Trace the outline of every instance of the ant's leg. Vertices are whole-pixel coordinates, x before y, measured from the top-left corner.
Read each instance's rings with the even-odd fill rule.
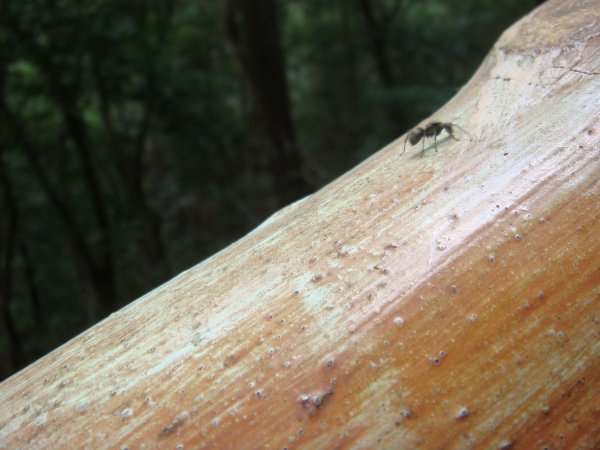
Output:
[[[424,155],[424,150],[425,140],[425,136],[423,136],[422,143],[422,152],[421,157],[425,156]]]
[[[434,134],[434,148],[437,154],[438,151],[437,146],[437,136],[438,135]]]

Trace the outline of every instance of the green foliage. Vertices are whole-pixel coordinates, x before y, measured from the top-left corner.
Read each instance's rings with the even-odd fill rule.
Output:
[[[274,151],[263,119],[225,22],[231,1],[141,1],[10,0],[2,2],[0,18],[0,159],[6,176],[0,186],[0,271],[12,281],[10,292],[2,291],[3,319],[14,321],[19,342],[12,342],[8,333],[0,333],[0,375],[7,374],[43,354],[98,319],[243,235],[281,205],[270,160]],[[343,0],[338,2],[296,1],[277,2],[292,118],[304,179],[314,189],[339,175],[425,117],[449,99],[472,74],[501,31],[534,6],[535,1],[451,0]],[[16,236],[10,238],[11,220],[16,219]],[[9,191],[13,192],[16,212],[10,209]]]

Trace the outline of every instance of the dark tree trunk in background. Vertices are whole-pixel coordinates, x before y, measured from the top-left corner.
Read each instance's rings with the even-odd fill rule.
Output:
[[[41,300],[36,278],[35,270],[28,246],[24,243],[22,239],[19,239],[19,252],[23,266],[23,275],[29,296],[31,308],[33,313],[34,323],[37,329],[45,331],[47,329],[47,325],[44,320]]]
[[[85,305],[91,322],[117,309],[120,303],[117,288],[117,271],[113,240],[113,229],[108,196],[100,174],[102,169],[92,157],[95,147],[89,136],[88,126],[80,106],[82,95],[80,80],[74,79],[65,82],[62,75],[63,68],[38,45],[33,35],[14,21],[8,25],[14,36],[24,43],[45,75],[46,88],[62,115],[66,136],[73,145],[84,189],[94,220],[96,238],[94,242],[89,241],[78,220],[77,210],[65,198],[63,187],[52,182],[47,170],[40,159],[41,148],[29,136],[18,115],[10,111],[8,105],[4,104],[7,116],[15,124],[12,131],[16,145],[23,149],[34,172],[66,228],[68,238],[81,269],[88,279],[96,303],[87,301]],[[151,87],[142,100],[142,114],[132,143],[123,142],[111,120],[110,111],[110,92],[103,83],[100,67],[93,65],[100,103],[101,115],[112,151],[111,156],[122,187],[118,201],[122,202],[122,209],[129,223],[140,254],[140,265],[145,269],[142,281],[137,280],[143,288],[160,283],[168,276],[167,258],[161,235],[161,217],[149,206],[143,188],[144,164],[153,98],[152,87],[157,85],[157,80],[152,80],[148,83]],[[164,32],[169,24],[170,13],[164,16]]]
[[[167,258],[161,231],[162,227],[162,220],[159,214],[149,205],[143,185],[145,175],[144,160],[147,148],[147,139],[149,128],[151,111],[149,98],[144,99],[143,110],[132,151],[117,132],[111,114],[111,99],[101,67],[102,61],[92,59],[92,69],[95,87],[99,102],[99,107],[105,132],[110,143],[108,147],[116,175],[115,181],[121,202],[121,213],[125,215],[128,222],[133,222],[136,229],[135,237],[142,257],[141,263],[144,267],[144,285],[151,284],[157,284],[165,280],[169,273]]]
[[[339,42],[343,43],[343,50],[342,67],[339,67],[340,85],[337,89],[342,89],[340,109],[335,118],[340,122],[344,137],[346,143],[345,148],[350,148],[358,142],[364,134],[364,130],[357,126],[355,120],[360,110],[360,94],[361,87],[358,80],[357,49],[355,49],[353,32],[351,24],[351,3],[354,0],[343,0],[340,4],[339,10],[340,12],[339,21],[340,21],[338,38]]]
[[[367,36],[379,78],[385,88],[389,88],[393,86],[394,80],[393,72],[387,55],[385,29],[384,23],[376,19],[369,0],[358,0],[359,7],[368,32]]]
[[[384,88],[390,92],[396,87],[398,79],[401,77],[401,68],[395,67],[394,60],[390,61],[388,50],[390,27],[401,6],[401,1],[395,1],[387,11],[383,11],[383,5],[380,11],[375,11],[374,6],[370,0],[358,0],[359,9],[365,26],[368,45],[379,80]],[[393,101],[382,105],[389,122],[397,125],[399,129],[404,129],[412,124],[402,104]]]
[[[4,205],[1,211],[4,217],[0,223],[2,233],[1,240],[4,244],[0,251],[0,310],[2,321],[2,327],[5,331],[8,343],[8,352],[7,369],[10,373],[20,367],[21,351],[20,340],[10,308],[10,304],[13,293],[13,267],[17,237],[18,213],[16,202],[14,196],[14,191],[6,170],[4,160],[4,143],[0,141],[0,187],[2,191],[2,201]]]
[[[115,296],[114,276],[106,276],[106,268],[96,262],[91,246],[87,243],[83,233],[74,215],[74,211],[61,197],[58,190],[51,181],[39,157],[39,148],[30,140],[19,119],[9,108],[4,98],[3,92],[0,92],[0,116],[11,131],[13,144],[22,150],[31,168],[50,204],[55,210],[64,227],[68,241],[79,263],[88,277],[101,310],[101,314],[106,314],[116,309]],[[90,320],[97,320],[96,308],[92,307],[87,309],[90,313]]]
[[[91,151],[88,141],[87,128],[80,111],[74,105],[77,101],[66,93],[68,87],[59,85],[52,86],[60,92],[57,100],[62,111],[66,127],[73,142],[79,162],[82,176],[88,197],[96,222],[99,240],[97,247],[95,265],[89,270],[91,281],[98,296],[101,309],[100,314],[105,315],[115,310],[118,306],[116,290],[116,280],[111,227],[105,202],[96,168],[91,158]],[[61,83],[57,80],[49,80],[50,83]]]
[[[136,239],[141,252],[143,263],[146,269],[146,283],[150,282],[155,285],[166,280],[169,273],[166,251],[164,245],[161,232],[162,226],[162,220],[159,214],[149,205],[143,185],[145,174],[144,159],[147,152],[147,141],[153,101],[149,98],[144,99],[143,111],[136,137],[133,152],[133,156],[129,165],[132,176],[127,184],[127,179],[123,179],[127,186],[128,196],[128,207],[133,208],[134,222],[140,223],[140,232]]]
[[[302,175],[302,158],[297,148],[292,118],[290,97],[287,83],[276,8],[273,0],[231,0],[228,4],[227,25],[228,35],[235,47],[259,114],[274,148],[269,163],[276,189],[279,193],[280,203],[284,205],[309,193],[309,187]]]
[[[91,244],[86,240],[85,233],[78,222],[75,208],[66,201],[61,188],[53,184],[47,170],[40,158],[41,148],[29,135],[19,116],[10,109],[5,97],[4,86],[0,86],[0,112],[4,121],[8,124],[14,145],[23,151],[31,168],[49,201],[63,223],[71,247],[89,279],[96,301],[94,305],[88,305],[89,321],[94,321],[118,308],[116,280],[111,228],[104,196],[101,188],[97,170],[91,157],[91,150],[87,135],[87,126],[77,104],[79,93],[77,82],[65,83],[62,77],[62,67],[50,57],[44,49],[39,46],[35,38],[28,30],[21,28],[19,24],[4,17],[7,28],[28,48],[33,58],[45,75],[46,88],[61,113],[67,136],[73,143],[81,172],[81,177],[98,230],[98,244]]]

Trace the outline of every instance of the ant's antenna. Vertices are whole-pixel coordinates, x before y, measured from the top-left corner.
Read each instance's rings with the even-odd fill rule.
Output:
[[[470,141],[472,141],[472,137],[470,133],[466,130],[460,126],[453,123],[452,122],[452,126],[457,128],[467,135],[468,136]]]

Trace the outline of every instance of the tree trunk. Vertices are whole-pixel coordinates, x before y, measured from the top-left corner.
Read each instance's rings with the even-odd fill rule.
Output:
[[[8,353],[5,364],[8,370],[14,371],[21,366],[22,351],[20,341],[21,341],[11,309],[11,303],[13,299],[13,280],[15,269],[15,256],[18,237],[18,222],[19,215],[14,193],[14,189],[5,166],[4,155],[4,142],[0,142],[0,197],[4,204],[0,211],[4,216],[0,223],[1,242],[6,243],[5,247],[0,249],[0,311],[1,321],[7,343]]]
[[[47,323],[43,313],[42,300],[40,294],[36,278],[36,271],[27,245],[20,238],[18,244],[19,250],[19,254],[22,261],[23,269],[23,277],[27,292],[29,296],[30,310],[31,308],[33,319],[33,323],[37,330],[47,331]]]
[[[94,318],[103,317],[117,308],[116,287],[116,278],[111,228],[96,168],[92,160],[88,143],[87,128],[77,104],[77,90],[72,86],[64,84],[59,75],[60,71],[55,62],[37,44],[34,37],[27,31],[23,31],[18,24],[9,21],[13,33],[29,45],[47,75],[48,86],[61,113],[68,135],[73,142],[85,187],[96,223],[99,245],[95,246],[88,243],[76,219],[73,208],[61,195],[60,189],[53,184],[47,170],[40,159],[41,148],[29,134],[18,116],[10,107],[6,99],[4,82],[6,67],[0,67],[0,118],[8,125],[9,135],[14,144],[23,151],[32,171],[38,180],[49,202],[57,213],[67,232],[69,243],[84,269],[88,277],[97,301],[89,309]],[[97,306],[101,309],[100,314],[96,312]]]
[[[597,1],[552,0],[507,30],[470,82],[434,118],[456,123],[472,135],[456,130],[457,141],[439,136],[436,153],[429,138],[422,158],[420,143],[401,156],[404,136],[307,199],[282,210],[249,235],[114,314],[0,385],[0,442],[7,448],[138,448],[143,444],[148,448],[338,448],[598,448],[598,391],[600,387],[599,291],[600,287],[600,130],[598,126],[600,95],[600,39]]]
[[[374,60],[377,73],[383,86],[389,89],[393,87],[394,83],[394,78],[392,68],[387,55],[385,28],[376,18],[371,5],[370,0],[359,0],[358,3],[360,11],[366,26],[368,38],[372,55]]]
[[[308,186],[302,175],[302,158],[297,147],[292,118],[291,104],[289,94],[275,4],[273,0],[230,0],[228,4],[227,21],[228,36],[235,48],[255,104],[273,148],[269,158],[269,166],[280,202],[284,205],[308,194]]]

